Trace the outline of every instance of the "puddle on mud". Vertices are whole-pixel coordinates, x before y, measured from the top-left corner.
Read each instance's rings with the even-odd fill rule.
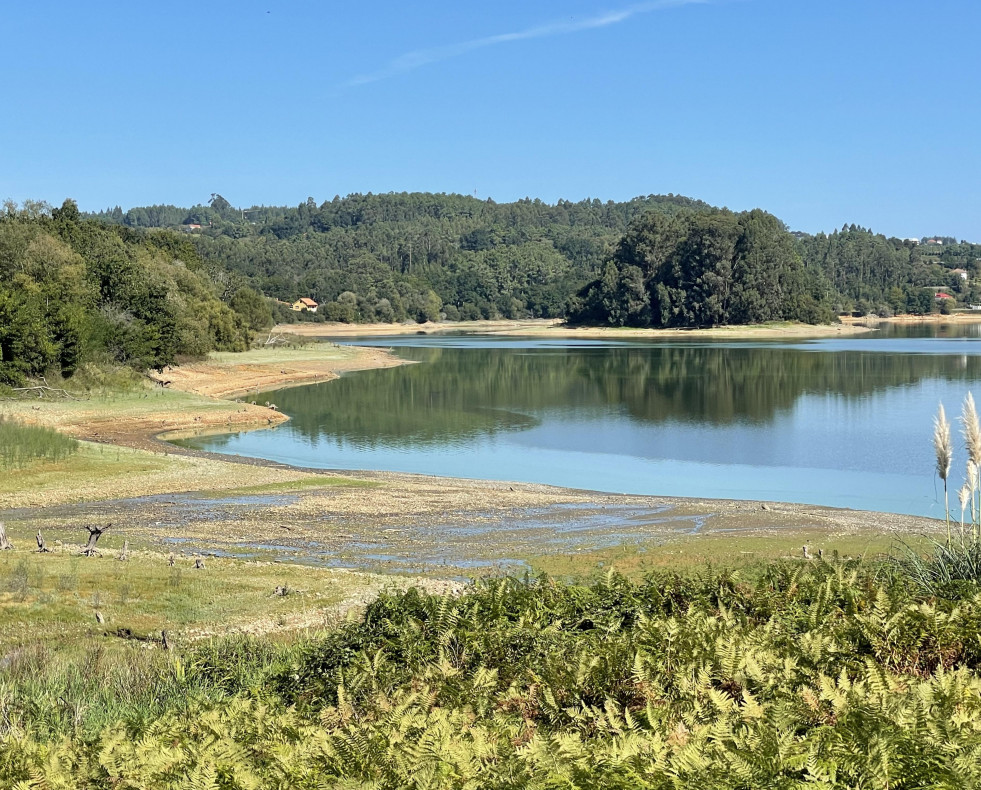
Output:
[[[454,511],[402,518],[392,513],[377,516],[353,515],[300,506],[309,495],[291,493],[226,497],[192,494],[155,496],[0,513],[0,518],[27,520],[44,530],[75,529],[87,521],[107,519],[129,538],[142,537],[168,551],[269,561],[284,561],[323,566],[406,573],[431,573],[462,578],[483,573],[521,573],[529,568],[526,558],[551,554],[569,554],[626,544],[649,543],[700,531],[710,514],[680,515],[667,505],[584,502],[494,510]]]

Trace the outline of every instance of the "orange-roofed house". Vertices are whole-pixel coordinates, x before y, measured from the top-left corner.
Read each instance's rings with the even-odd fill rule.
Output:
[[[308,311],[313,313],[317,313],[318,303],[310,298],[303,297],[299,299],[292,304],[292,309],[299,312]]]

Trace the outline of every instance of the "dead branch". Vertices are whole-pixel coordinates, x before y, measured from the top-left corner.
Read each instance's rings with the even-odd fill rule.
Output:
[[[85,556],[101,556],[101,553],[97,550],[96,545],[99,539],[106,529],[112,526],[110,522],[104,529],[96,526],[87,526],[89,537],[88,541],[81,554]]]
[[[77,401],[82,400],[64,389],[52,387],[47,383],[46,379],[42,377],[42,384],[25,387],[15,387],[11,389],[15,392],[23,393],[26,395],[33,395],[40,399],[51,396]]]

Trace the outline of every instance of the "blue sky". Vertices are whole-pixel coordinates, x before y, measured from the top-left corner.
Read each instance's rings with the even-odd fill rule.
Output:
[[[0,20],[0,58],[5,74],[0,121],[0,199],[77,200],[84,210],[161,203],[191,205],[219,192],[235,205],[291,204],[355,192],[430,191],[472,193],[504,202],[522,197],[618,200],[673,191],[739,210],[761,206],[801,231],[828,231],[851,221],[894,236],[940,234],[981,241],[981,4],[973,0],[720,0],[622,3],[585,0],[480,3],[328,2],[91,3],[36,1],[7,5]]]

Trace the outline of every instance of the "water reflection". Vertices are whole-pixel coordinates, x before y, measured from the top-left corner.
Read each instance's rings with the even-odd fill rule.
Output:
[[[313,442],[328,437],[366,446],[385,444],[403,447],[465,441],[506,431],[525,431],[541,423],[543,415],[588,420],[607,414],[623,414],[640,423],[680,422],[722,426],[738,423],[768,424],[791,409],[803,395],[862,400],[891,388],[911,386],[930,378],[964,383],[964,388],[981,377],[981,356],[938,356],[922,354],[813,353],[783,348],[699,347],[581,349],[514,352],[506,349],[400,349],[399,353],[422,364],[345,377],[337,381],[277,392],[273,399],[292,419],[291,429]]]
[[[958,336],[914,338],[920,327],[914,331],[809,343],[587,343],[481,338],[384,338],[374,344],[396,346],[397,353],[422,364],[355,374],[328,383],[280,391],[271,396],[292,421],[274,430],[192,440],[188,444],[324,468],[385,469],[454,476],[534,481],[601,490],[685,496],[772,499],[938,515],[930,442],[931,420],[939,400],[955,413],[965,393],[981,381],[981,343]]]

